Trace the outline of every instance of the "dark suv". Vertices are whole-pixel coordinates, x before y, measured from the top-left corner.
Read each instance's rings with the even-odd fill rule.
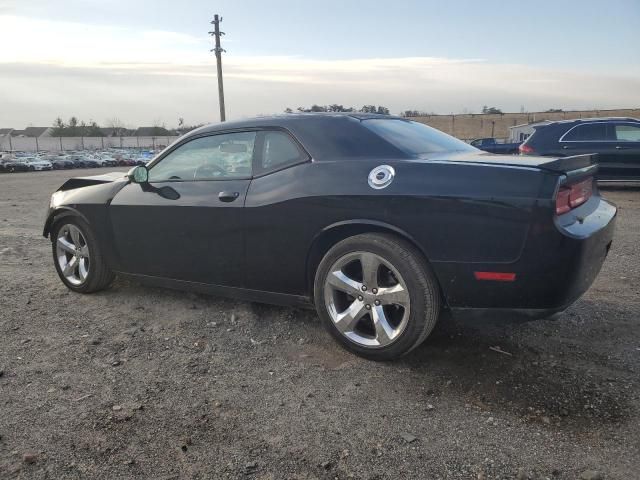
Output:
[[[524,155],[563,156],[568,156],[591,153],[597,153],[600,166],[598,176],[598,180],[607,180],[624,181],[629,180],[640,181],[640,120],[631,118],[594,118],[574,120],[560,121],[534,127],[535,131],[520,147],[520,153]]]

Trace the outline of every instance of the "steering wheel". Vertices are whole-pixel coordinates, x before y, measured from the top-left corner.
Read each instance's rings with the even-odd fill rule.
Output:
[[[194,181],[200,177],[206,177],[204,178],[219,176],[227,176],[227,171],[223,168],[218,165],[214,164],[209,164],[205,165],[200,165],[194,172]],[[214,175],[211,173],[218,173],[218,175]]]

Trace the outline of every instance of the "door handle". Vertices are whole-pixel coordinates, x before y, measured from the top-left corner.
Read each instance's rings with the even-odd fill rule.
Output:
[[[618,150],[628,149],[627,148],[627,147],[617,145],[615,148]]]
[[[568,149],[569,147],[565,145],[563,145],[562,148],[564,149]]]
[[[238,198],[239,196],[239,192],[233,192],[223,191],[219,193],[218,197],[220,201],[225,202],[231,202]]]

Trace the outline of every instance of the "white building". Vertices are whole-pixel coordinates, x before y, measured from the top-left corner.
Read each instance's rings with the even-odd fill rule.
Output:
[[[524,142],[534,131],[534,127],[540,125],[546,125],[552,122],[548,120],[532,123],[516,125],[509,128],[509,137],[508,142],[513,143]]]

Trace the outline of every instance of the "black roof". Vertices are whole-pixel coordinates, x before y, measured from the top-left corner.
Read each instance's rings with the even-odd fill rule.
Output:
[[[403,158],[408,155],[388,143],[368,129],[361,126],[361,121],[369,119],[384,119],[407,120],[401,117],[386,115],[359,113],[326,112],[318,113],[296,113],[266,116],[237,121],[212,124],[201,127],[188,133],[186,137],[202,134],[249,128],[281,128],[287,130],[300,140],[314,159],[337,158],[370,157]]]
[[[351,112],[304,112],[297,113],[270,115],[261,116],[247,119],[229,122],[208,124],[189,133],[197,132],[201,133],[255,127],[264,127],[266,126],[288,128],[292,125],[303,122],[323,124],[330,122],[349,120],[381,119],[404,119],[401,117],[387,115]]]

